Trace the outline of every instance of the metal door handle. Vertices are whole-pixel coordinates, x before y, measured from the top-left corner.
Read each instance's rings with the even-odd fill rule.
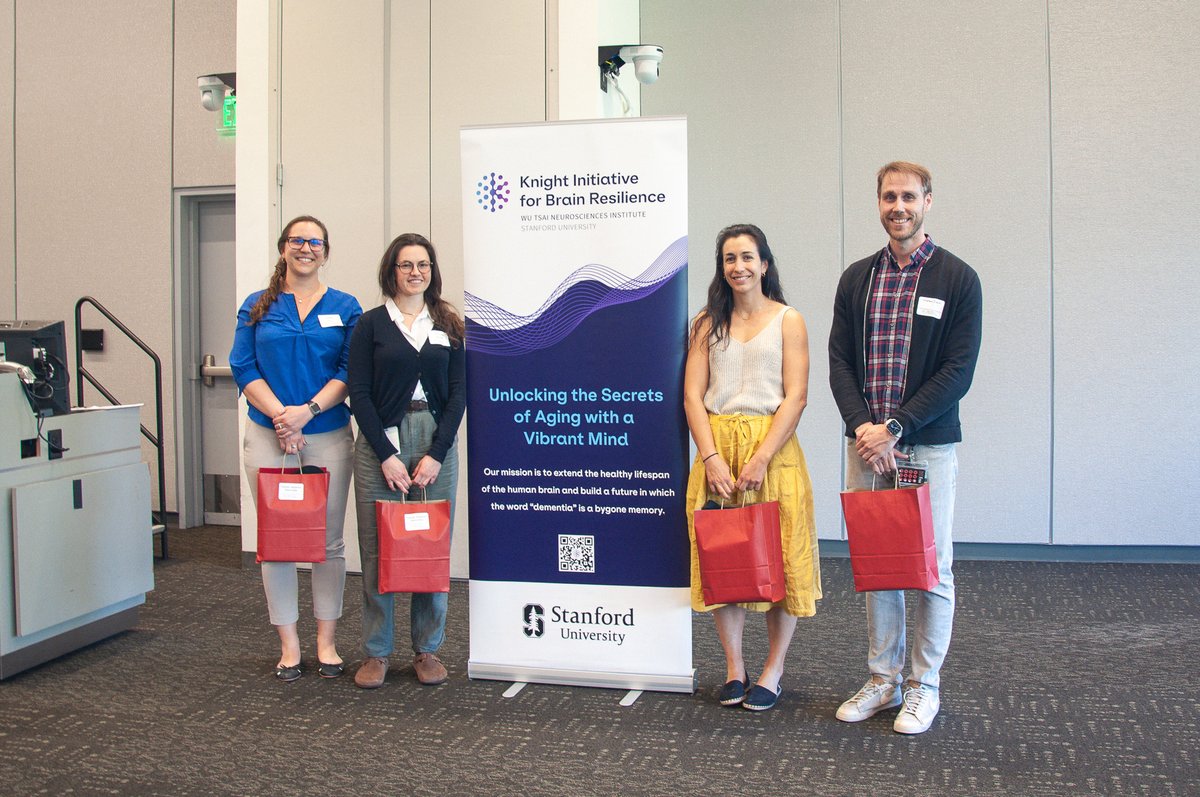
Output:
[[[214,386],[216,377],[232,377],[232,369],[228,366],[219,366],[215,364],[215,356],[211,354],[203,355],[199,371],[205,386],[210,387]]]

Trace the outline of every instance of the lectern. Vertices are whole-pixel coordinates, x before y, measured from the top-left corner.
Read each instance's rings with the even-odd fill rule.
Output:
[[[153,553],[149,471],[141,456],[139,405],[83,409],[39,418],[32,408],[18,373],[0,373],[0,544],[0,679],[135,626],[147,591],[153,589]]]

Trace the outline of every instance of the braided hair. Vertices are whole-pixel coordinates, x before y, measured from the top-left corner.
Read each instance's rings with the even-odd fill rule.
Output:
[[[276,300],[285,286],[287,273],[286,260],[283,253],[292,227],[301,222],[307,222],[312,223],[320,227],[325,244],[324,251],[327,258],[330,247],[327,228],[324,223],[311,215],[301,215],[288,222],[283,229],[278,240],[277,245],[279,256],[266,289],[252,308],[249,316],[251,325],[258,322]]]

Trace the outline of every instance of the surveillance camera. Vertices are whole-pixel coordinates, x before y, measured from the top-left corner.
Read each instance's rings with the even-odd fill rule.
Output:
[[[653,83],[659,78],[659,63],[663,60],[664,52],[662,47],[655,45],[628,45],[620,48],[619,57],[626,63],[633,63],[636,77],[641,84],[648,85]]]
[[[221,109],[225,99],[226,93],[235,89],[235,73],[220,73],[216,74],[204,75],[197,78],[197,83],[201,93],[200,101],[203,108],[209,111],[216,111]]]

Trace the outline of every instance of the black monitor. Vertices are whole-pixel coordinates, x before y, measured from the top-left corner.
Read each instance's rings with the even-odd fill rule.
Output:
[[[65,346],[65,327],[63,321],[0,321],[0,361],[15,362],[27,367],[33,372],[33,383],[26,386],[36,413],[44,416],[70,413],[69,378]]]

